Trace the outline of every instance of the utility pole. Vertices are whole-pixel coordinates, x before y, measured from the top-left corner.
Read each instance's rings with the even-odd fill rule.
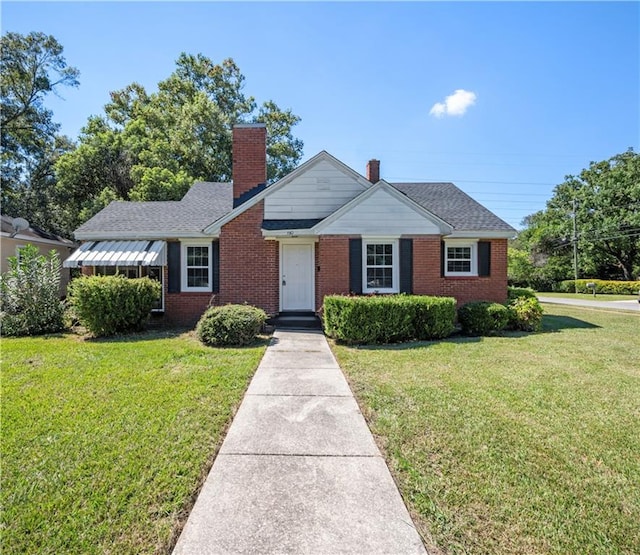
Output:
[[[575,293],[578,293],[578,286],[577,282],[578,278],[578,259],[577,236],[577,205],[575,197],[573,200],[573,237],[572,241],[573,245],[574,272],[574,289]]]

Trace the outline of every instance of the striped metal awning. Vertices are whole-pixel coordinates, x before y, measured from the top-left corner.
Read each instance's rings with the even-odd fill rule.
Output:
[[[64,268],[77,268],[83,266],[166,266],[166,241],[152,241],[142,240],[144,241],[90,241],[83,244],[68,258],[63,263]]]

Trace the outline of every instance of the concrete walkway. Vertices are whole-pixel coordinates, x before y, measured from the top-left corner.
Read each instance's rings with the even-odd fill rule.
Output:
[[[260,364],[174,550],[174,555],[194,555],[244,553],[340,554],[427,553],[346,381],[322,333],[311,331],[277,330]]]
[[[550,297],[539,295],[538,296],[539,301],[544,303],[568,305],[595,308],[640,312],[640,304],[637,300],[603,301],[581,299]]]

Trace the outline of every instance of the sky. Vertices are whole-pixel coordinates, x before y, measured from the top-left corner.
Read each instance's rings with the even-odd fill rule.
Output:
[[[390,182],[451,181],[517,229],[525,216],[542,209],[567,174],[576,175],[592,161],[601,161],[640,145],[640,3],[636,2],[233,2],[1,2],[2,33],[40,31],[54,36],[63,47],[67,63],[80,70],[80,87],[62,90],[46,101],[63,133],[75,139],[89,116],[101,114],[111,92],[138,81],[150,92],[173,71],[180,52],[203,54],[217,63],[232,57],[246,78],[245,91],[260,103],[270,100],[302,117],[293,134],[304,142],[303,162],[324,149],[363,175],[368,159],[381,160],[381,177]]]

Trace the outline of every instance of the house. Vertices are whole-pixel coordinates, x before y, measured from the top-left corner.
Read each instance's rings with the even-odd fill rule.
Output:
[[[389,183],[380,178],[380,163],[370,160],[364,177],[323,150],[279,181],[266,186],[266,127],[262,124],[241,124],[233,128],[233,183],[196,183],[180,202],[113,202],[75,231],[75,238],[85,243],[65,262],[65,267],[81,267],[84,273],[109,274],[117,271],[132,277],[150,275],[163,283],[163,297],[157,307],[166,320],[176,323],[193,323],[209,305],[244,302],[261,307],[271,315],[286,312],[319,312],[326,294],[406,293],[452,296],[460,303],[476,300],[506,301],[507,288],[507,241],[516,231],[451,183]]]
[[[32,225],[22,218],[14,218],[2,213],[0,217],[1,223],[0,231],[1,273],[9,271],[9,263],[8,258],[12,256],[20,257],[20,249],[29,244],[36,246],[41,254],[46,255],[53,249],[58,253],[60,261],[64,261],[74,250],[77,246],[74,242],[44,230],[36,226]],[[70,270],[62,268],[61,272],[60,293],[61,297],[66,296],[66,288],[71,276]]]

